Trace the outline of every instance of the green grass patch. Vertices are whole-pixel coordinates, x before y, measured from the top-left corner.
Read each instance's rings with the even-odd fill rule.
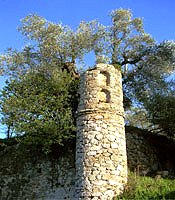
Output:
[[[136,174],[131,173],[130,175],[129,173],[128,183],[127,188],[126,186],[124,193],[123,192],[122,196],[115,198],[115,200],[126,200],[130,199],[135,200],[166,200],[175,199],[175,180],[167,179],[162,179],[164,178],[157,179],[149,177],[143,177],[134,175]]]

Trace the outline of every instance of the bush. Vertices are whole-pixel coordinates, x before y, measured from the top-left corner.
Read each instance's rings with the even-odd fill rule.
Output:
[[[134,175],[136,174],[130,173],[128,179],[128,184],[124,192],[120,197],[116,197],[115,200],[125,200],[129,199],[138,200],[148,200],[153,199],[151,200],[170,199],[174,199],[175,195],[175,180],[165,179],[162,178],[158,179],[153,178],[149,177],[143,177]]]

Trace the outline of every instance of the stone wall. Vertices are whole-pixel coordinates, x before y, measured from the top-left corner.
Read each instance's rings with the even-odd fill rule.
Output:
[[[126,127],[126,140],[127,148],[128,168],[132,171],[138,172],[136,173],[138,174],[145,175],[154,176],[159,172],[160,174],[160,171],[164,171],[168,172],[169,177],[174,177],[175,175],[175,159],[174,155],[175,149],[175,143],[173,139],[168,138],[164,135],[157,135],[146,130],[142,130],[137,128],[131,127]]]
[[[78,127],[77,136],[76,159],[76,182],[75,199],[89,200],[90,199],[97,199],[110,200],[115,196],[121,193],[127,181],[127,167],[126,148],[124,124],[123,96],[122,92],[121,75],[120,71],[111,65],[103,64],[98,64],[95,68],[87,71],[81,76],[80,91],[79,89],[80,97],[77,118],[77,129]]]
[[[75,148],[70,146],[70,150],[64,148],[61,152],[57,150],[53,159],[52,156],[45,156],[36,150],[22,149],[18,146],[14,145],[14,146],[6,148],[0,151],[0,200],[64,200],[62,199],[72,200],[74,192],[75,186]],[[158,151],[166,151],[173,159],[173,145],[164,139],[160,141],[160,137],[153,136],[155,137],[150,142],[150,137],[143,131],[136,128],[126,128],[126,141],[127,147],[128,169],[143,175],[148,175],[150,171],[146,170],[171,170],[170,166],[164,166],[166,163],[166,157],[167,156]],[[105,177],[109,180],[112,180],[111,177]],[[161,162],[159,157],[163,155]],[[170,148],[168,153],[167,148]],[[100,189],[101,185],[98,186]],[[172,155],[169,153],[172,152]]]
[[[143,175],[147,175],[159,169],[159,158],[158,152],[156,146],[155,146],[150,142],[148,132],[135,128],[128,127],[127,129],[126,127],[126,136],[127,152],[128,164],[128,168],[132,171],[136,172],[138,174]]]
[[[11,146],[0,152],[0,156],[1,160],[0,165],[0,200],[66,200],[64,199],[70,200],[73,198],[75,177],[75,160],[74,151],[69,151],[65,154],[59,155],[59,151],[56,159],[49,156],[45,156],[39,152],[27,149],[22,149],[17,146]]]

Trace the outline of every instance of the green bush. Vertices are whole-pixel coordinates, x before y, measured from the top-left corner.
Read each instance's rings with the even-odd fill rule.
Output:
[[[162,178],[158,179],[149,177],[145,177],[137,176],[132,173],[130,175],[129,173],[128,183],[123,194],[119,197],[116,197],[115,200],[126,200],[130,199],[137,200],[148,200],[153,199],[151,200],[156,200],[165,199],[163,200],[170,199],[175,199],[175,180],[165,179]]]
[[[75,118],[74,116],[77,104],[77,91],[78,81],[71,77],[72,76],[65,71],[54,70],[56,71],[48,76],[43,73],[35,73],[30,72],[18,79],[8,82],[4,88],[2,93],[0,96],[0,107],[3,114],[2,122],[10,127],[12,132],[18,142],[28,145],[36,145],[42,146],[42,149],[47,153],[51,151],[53,145],[63,145],[67,141],[75,137],[75,132],[76,128],[75,123]]]

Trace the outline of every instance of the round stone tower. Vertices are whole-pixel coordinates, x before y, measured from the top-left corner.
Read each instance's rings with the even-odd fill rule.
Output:
[[[80,200],[87,200],[91,199],[98,200],[110,200],[115,196],[119,195],[122,191],[127,182],[127,167],[126,146],[124,124],[123,93],[122,94],[121,72],[112,65],[104,64],[97,64],[96,67],[85,72],[81,77],[80,87],[79,91],[80,95],[80,99],[77,116],[77,133],[76,156],[76,178],[75,199]]]

